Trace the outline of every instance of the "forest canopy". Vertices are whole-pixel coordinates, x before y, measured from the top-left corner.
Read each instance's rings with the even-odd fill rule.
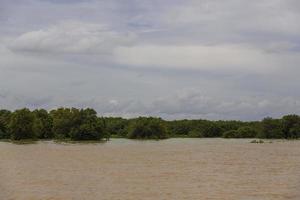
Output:
[[[261,121],[246,122],[240,121],[212,121],[200,119],[198,120],[177,120],[169,121],[154,117],[141,117],[129,119],[125,119],[120,117],[100,117],[95,110],[90,108],[83,109],[71,108],[60,108],[49,111],[42,109],[31,110],[24,108],[13,111],[2,109],[0,112],[0,139],[10,139],[14,140],[31,139],[52,139],[75,140],[100,140],[104,139],[108,140],[111,137],[118,137],[134,139],[164,139],[170,137],[192,137],[199,138],[212,137],[235,138],[269,138],[292,139],[300,138],[300,116],[296,115],[288,115],[284,116],[280,119],[274,119],[269,117],[265,118]]]

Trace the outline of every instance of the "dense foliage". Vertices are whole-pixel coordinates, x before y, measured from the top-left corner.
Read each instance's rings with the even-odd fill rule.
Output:
[[[241,127],[235,130],[233,130],[225,131],[222,136],[222,137],[227,138],[253,138],[258,136],[258,132],[254,128],[246,126],[242,127]]]
[[[12,113],[8,126],[11,136],[12,139],[17,140],[31,138],[35,138],[36,136],[34,132],[34,124],[35,118],[33,113],[28,109],[24,108],[25,109],[16,110],[16,111]]]
[[[110,136],[137,139],[162,139],[170,137],[212,137],[235,138],[272,138],[293,139],[300,138],[300,116],[296,115],[286,115],[280,119],[266,118],[261,121],[252,122],[232,121],[187,120],[181,120],[167,121],[160,118],[146,117],[142,117],[131,119],[126,119],[118,117],[99,117],[95,110],[89,108],[85,109],[67,108],[58,108],[49,112],[43,109],[32,110],[25,108],[12,112],[8,110],[0,110],[0,139],[11,139],[15,140],[28,139],[56,139],[79,140],[100,140],[104,138],[108,140]]]
[[[7,110],[0,110],[0,139],[6,139],[10,138],[10,135],[8,129],[8,125],[10,121],[11,113],[11,112]]]
[[[167,138],[167,130],[165,125],[163,121],[159,118],[154,118],[150,117],[150,118],[141,117],[137,119],[129,126],[127,137],[133,139],[163,139]]]
[[[25,108],[12,112],[5,110],[0,110],[0,139],[11,139],[15,140],[28,139],[59,139],[82,140],[100,140],[104,138],[109,139],[109,135],[106,130],[105,121],[103,118],[99,118],[94,110],[89,108],[85,109],[67,108],[59,108],[49,112],[43,109],[30,111],[29,109]]]
[[[46,139],[53,138],[54,135],[52,131],[53,123],[52,117],[50,116],[46,110],[42,109],[38,110],[34,110],[33,113],[35,117],[35,120],[33,128],[36,135],[39,139]]]

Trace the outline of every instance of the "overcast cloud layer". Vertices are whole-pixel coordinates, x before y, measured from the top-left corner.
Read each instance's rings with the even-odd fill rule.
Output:
[[[267,116],[276,117],[290,113],[300,114],[300,0],[263,0],[257,1],[235,0],[60,0],[0,0],[0,108],[16,109],[22,107],[51,109],[62,106],[93,107],[102,115],[130,117],[141,115],[159,116],[168,119],[195,118],[257,120]]]

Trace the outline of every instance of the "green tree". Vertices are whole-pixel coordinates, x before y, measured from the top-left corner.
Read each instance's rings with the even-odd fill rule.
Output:
[[[168,137],[166,126],[160,118],[156,118],[148,117],[150,118],[143,117],[139,117],[132,122],[129,128],[129,131],[127,137],[133,139],[164,139]]]
[[[109,140],[111,136],[111,132],[108,131],[107,122],[104,117],[100,117],[102,118],[98,118],[98,119],[100,123],[101,125],[102,123],[102,130],[104,138],[108,141]]]
[[[222,136],[224,138],[253,138],[257,136],[257,132],[254,128],[250,127],[246,127],[248,126],[244,127],[241,127],[236,130],[233,130],[225,131]]]
[[[188,132],[188,137],[197,138],[202,138],[203,136],[203,131],[201,129],[197,128],[195,129],[194,129]]]
[[[6,139],[10,138],[10,133],[8,129],[8,125],[10,120],[11,112],[7,110],[3,110],[5,109],[1,110],[0,111],[0,139]]]
[[[253,138],[257,136],[257,132],[254,128],[248,127],[241,127],[239,128],[238,128],[236,132],[236,136],[234,137],[241,138]]]
[[[34,115],[29,109],[25,108],[24,109],[16,110],[16,111],[12,113],[11,119],[9,125],[9,129],[11,134],[11,138],[14,140],[28,139],[32,139],[36,138],[36,134],[35,136],[33,128],[34,123],[34,119],[35,119]]]
[[[258,136],[258,137],[263,138],[284,138],[285,136],[283,130],[282,120],[277,119],[273,119],[269,117],[268,117],[264,119],[263,118],[261,125],[262,123],[262,129]]]
[[[108,139],[110,137],[106,135],[105,126],[105,122],[104,120],[97,117],[97,114],[95,110],[88,108],[86,109],[80,109],[78,119],[76,119],[77,123],[77,125],[72,127],[70,134],[70,138],[73,140],[100,140],[105,137]]]
[[[204,128],[203,132],[203,136],[206,137],[221,137],[223,132],[223,130],[218,124],[214,122],[211,122]]]
[[[284,137],[287,138],[299,138],[300,132],[297,131],[299,131],[300,121],[300,117],[297,115],[287,115],[282,118],[283,129]]]
[[[126,137],[128,132],[128,130],[129,120],[118,117],[107,117],[102,119],[106,122],[105,123],[107,132],[111,134],[112,135],[116,135],[122,137]]]
[[[222,135],[223,138],[236,138],[238,134],[237,131],[238,130],[227,130],[229,131],[225,131]]]
[[[292,136],[290,137],[296,139],[300,138],[300,124],[296,124],[298,125],[294,125],[291,129],[290,127],[289,134]]]
[[[54,134],[53,135],[52,129],[53,121],[51,117],[46,110],[42,109],[38,109],[40,110],[34,110],[33,113],[35,115],[34,128],[35,133],[39,139],[48,139],[53,138]]]
[[[56,110],[52,110],[50,113],[51,116],[53,120],[52,132],[53,132],[55,138],[70,138],[70,133],[72,128],[76,126],[78,126],[79,116],[78,118],[79,112],[79,110],[74,108],[70,109],[71,108],[59,108]]]

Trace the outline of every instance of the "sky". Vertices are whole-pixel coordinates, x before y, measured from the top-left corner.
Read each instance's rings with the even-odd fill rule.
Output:
[[[61,106],[82,108],[93,107],[99,115],[128,117],[145,116],[157,116],[166,119],[191,119],[230,120],[259,120],[268,116],[276,118],[286,114],[300,114],[300,0],[263,0],[257,1],[237,0],[55,0],[0,0],[0,108],[15,110],[24,107],[32,109],[38,108],[53,109]]]

